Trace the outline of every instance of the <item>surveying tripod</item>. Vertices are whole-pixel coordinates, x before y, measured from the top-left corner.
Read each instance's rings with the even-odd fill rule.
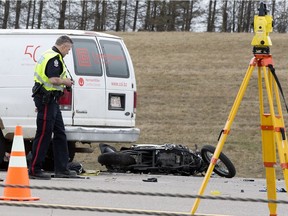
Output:
[[[262,141],[262,156],[265,169],[267,190],[267,198],[272,202],[268,202],[268,207],[270,212],[270,216],[277,216],[276,191],[276,173],[275,169],[276,161],[276,149],[277,147],[280,163],[284,177],[286,189],[288,188],[288,145],[280,99],[279,90],[283,97],[288,112],[287,107],[280,83],[275,73],[272,57],[269,47],[272,43],[269,36],[269,32],[272,32],[273,27],[272,23],[273,21],[272,16],[267,15],[266,4],[260,2],[259,15],[254,15],[254,37],[251,43],[253,46],[253,52],[254,56],[251,60],[231,110],[224,128],[219,136],[218,143],[203,181],[198,193],[198,195],[202,196],[207,185],[213,170],[216,164],[230,130],[232,124],[236,115],[252,74],[256,66],[258,69],[258,79],[259,101]],[[266,89],[268,102],[268,109],[270,113],[264,111],[263,85]],[[191,215],[194,215],[200,203],[200,198],[197,198],[195,201],[191,211]]]

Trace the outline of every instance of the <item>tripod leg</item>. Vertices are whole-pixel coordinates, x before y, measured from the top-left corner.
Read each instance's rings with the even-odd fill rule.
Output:
[[[283,116],[280,99],[278,87],[275,78],[272,79],[272,84],[274,85],[269,85],[269,83],[271,83],[271,76],[270,78],[270,82],[267,73],[263,73],[265,74],[265,80],[268,97],[271,115],[274,128],[274,137],[276,142],[281,166],[283,173],[286,186],[286,190],[288,187],[288,145]],[[274,86],[276,102],[277,102],[278,113],[277,117],[275,114],[272,95],[273,91],[273,86]],[[273,196],[272,187],[271,189],[271,193],[268,193],[268,199],[273,199],[274,194]],[[274,181],[270,178],[272,177],[267,177],[267,181]],[[270,215],[276,215],[272,211]],[[276,192],[276,187],[274,192],[275,194]],[[270,73],[268,74],[271,74],[271,70]],[[275,182],[275,177],[274,180]]]
[[[198,195],[202,196],[204,192],[214,168],[217,161],[222,150],[230,129],[238,110],[243,97],[249,83],[249,81],[253,72],[256,62],[255,58],[252,58],[252,59],[246,73],[239,90],[231,110],[229,115],[222,133],[221,134],[219,138],[217,146],[212,159],[209,166],[203,181],[198,193]],[[198,207],[200,202],[200,198],[196,198],[196,199],[193,206],[191,211],[191,215],[194,215]]]
[[[281,104],[280,99],[279,92],[275,79],[274,81],[275,91],[277,106],[278,110],[278,114],[275,118],[275,122],[274,131],[276,139],[277,146],[280,163],[282,169],[285,182],[286,189],[288,192],[288,145],[287,136],[285,130],[285,126],[284,121]]]
[[[262,72],[260,66],[258,69],[258,79],[259,95],[260,113],[261,125],[262,143],[263,161],[265,169],[266,176],[267,194],[267,198],[271,200],[275,200],[277,199],[276,194],[276,185],[275,181],[276,177],[276,174],[274,166],[276,165],[276,149],[274,135],[274,128],[272,118],[270,114],[265,114],[264,112],[263,93],[262,78],[261,73]],[[270,212],[270,216],[274,215],[276,216],[277,208],[277,204],[275,203],[268,203],[269,210]],[[263,73],[266,73],[265,69]],[[271,88],[269,91],[271,94]],[[267,91],[268,92],[268,88]]]

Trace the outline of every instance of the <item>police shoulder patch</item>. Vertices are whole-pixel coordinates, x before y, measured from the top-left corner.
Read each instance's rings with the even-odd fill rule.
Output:
[[[56,58],[54,61],[54,66],[57,67],[59,66],[59,62]]]

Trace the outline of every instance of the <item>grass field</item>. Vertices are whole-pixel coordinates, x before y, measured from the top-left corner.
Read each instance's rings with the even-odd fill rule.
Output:
[[[253,56],[251,42],[253,37],[253,33],[204,33],[170,32],[157,33],[145,32],[138,33],[111,33],[123,37],[123,38],[131,54],[136,73],[138,98],[137,117],[137,125],[141,130],[140,140],[136,143],[154,143],[158,144],[169,143],[174,143],[187,145],[193,149],[196,143],[199,148],[205,144],[216,145],[218,137],[225,124],[235,98],[250,62]],[[262,160],[260,123],[257,78],[257,69],[251,78],[249,85],[234,122],[229,136],[224,146],[223,152],[232,160],[236,167],[238,177],[265,177]],[[276,71],[288,100],[288,90],[287,86],[288,70],[287,34],[277,34],[270,34],[273,44],[271,48]],[[95,169],[95,164],[97,160],[97,145],[95,145],[96,150],[90,161],[79,156],[78,160],[82,161],[89,169]],[[286,110],[283,109],[285,120],[287,119]],[[278,178],[282,178],[281,171]],[[116,147],[122,146],[117,143]]]

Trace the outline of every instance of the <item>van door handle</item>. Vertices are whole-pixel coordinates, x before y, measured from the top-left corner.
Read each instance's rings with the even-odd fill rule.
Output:
[[[85,114],[89,113],[86,111],[88,110],[76,110],[76,113]]]

